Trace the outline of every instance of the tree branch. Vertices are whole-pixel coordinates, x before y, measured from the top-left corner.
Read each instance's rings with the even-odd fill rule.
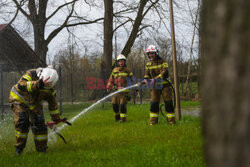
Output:
[[[152,7],[160,1],[158,0],[154,1],[156,2],[149,1],[152,3],[143,14],[142,16],[144,19],[145,16]]]
[[[68,5],[76,2],[77,1],[79,0],[73,0],[73,1],[66,3],[58,7],[51,15],[47,17],[47,21],[52,17],[62,8]]]
[[[23,13],[23,15],[29,19],[30,19],[30,15],[23,9],[22,9],[21,5],[22,7],[21,2],[22,2],[21,0],[20,4],[16,1],[18,0],[12,0],[15,4],[18,9]]]
[[[8,24],[12,24],[12,23],[16,18],[18,14],[19,10],[19,9],[18,7],[14,16]]]
[[[34,19],[35,16],[36,18],[37,14],[35,0],[29,0],[28,5],[28,7],[30,14],[31,21],[35,20]]]
[[[113,33],[118,29],[123,26],[127,23],[134,20],[130,19],[128,19],[128,20],[117,26],[113,31]]]

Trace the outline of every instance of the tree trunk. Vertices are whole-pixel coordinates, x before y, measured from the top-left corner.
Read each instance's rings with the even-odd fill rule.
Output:
[[[46,56],[48,49],[48,47],[44,38],[44,31],[45,25],[40,24],[42,23],[36,23],[38,24],[33,24],[34,32],[34,40],[35,46],[34,50],[35,52],[43,62],[45,62],[46,65]]]
[[[221,167],[250,166],[250,83],[250,49],[249,45],[250,41],[250,24],[249,20],[250,12],[250,1],[246,0],[209,0],[203,1],[202,30],[202,36],[203,42],[202,46],[204,50],[203,61],[203,74],[202,87],[203,105],[202,109],[203,123],[203,127],[205,139],[205,153],[207,166],[216,167]]]
[[[186,80],[185,87],[184,95],[188,95],[189,97],[190,98],[191,98],[192,92],[192,90],[190,89],[192,86],[191,87],[192,83],[190,80],[190,77],[193,77],[189,75],[191,75],[191,69],[193,58],[192,60],[193,54],[193,46],[196,33],[196,28],[199,14],[200,8],[200,1],[198,0],[198,5],[197,10],[195,16],[194,26],[192,39],[190,49],[190,58],[188,62],[188,67],[187,76]]]
[[[149,0],[140,0],[140,6],[138,11],[137,16],[133,25],[133,27],[130,35],[128,40],[125,45],[121,53],[127,57],[130,52],[135,40],[137,37],[139,30],[140,32],[139,28],[141,25],[143,19],[145,15],[146,14],[143,14],[144,7],[145,7],[148,1]]]
[[[104,20],[104,53],[101,61],[100,68],[100,77],[106,84],[106,80],[110,77],[109,76],[112,70],[112,51],[113,47],[112,43],[113,33],[113,0],[104,0],[105,7]],[[93,91],[93,92],[91,96],[88,100],[93,100],[97,98],[103,97],[106,93],[106,90],[100,89]]]
[[[112,43],[113,35],[113,0],[104,0],[105,7],[104,20],[104,53],[101,65],[101,69],[103,70],[105,76],[104,77],[105,80],[110,73],[111,73],[112,65],[112,51],[113,47]]]

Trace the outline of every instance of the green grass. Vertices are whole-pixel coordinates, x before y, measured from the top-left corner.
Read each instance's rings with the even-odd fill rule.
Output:
[[[14,153],[15,150],[13,146],[15,142],[13,120],[9,119],[1,123],[0,135],[0,162],[1,166],[77,166],[126,166],[130,167],[139,166],[182,166],[204,166],[203,149],[203,141],[201,133],[200,118],[187,116],[183,116],[181,121],[178,121],[176,125],[172,126],[166,123],[165,119],[161,115],[158,125],[152,126],[148,126],[149,116],[149,104],[139,105],[128,104],[128,122],[124,123],[114,122],[114,115],[112,111],[111,104],[107,103],[102,111],[100,106],[82,116],[74,122],[72,127],[68,126],[61,131],[61,133],[69,143],[65,144],[58,137],[56,141],[49,142],[48,154],[40,154],[35,151],[32,134],[30,133],[28,142],[23,154],[17,157]],[[72,105],[65,105],[64,110],[63,117],[71,118],[91,104]],[[46,118],[48,121],[48,116],[46,113]]]
[[[192,82],[191,85],[191,94],[194,95],[198,93],[198,82]],[[185,83],[180,83],[180,88],[179,92],[181,96],[185,93],[183,92],[185,88],[186,83],[185,85]]]
[[[201,102],[199,101],[181,101],[181,107],[197,107],[201,106]]]

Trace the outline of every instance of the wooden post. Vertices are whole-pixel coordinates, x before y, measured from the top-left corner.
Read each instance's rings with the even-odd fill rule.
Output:
[[[176,114],[177,120],[180,120],[181,118],[181,113],[180,102],[179,91],[178,74],[176,59],[176,50],[175,39],[174,24],[173,9],[173,5],[172,0],[169,0],[170,16],[171,33],[172,48],[173,64],[174,81],[175,92],[176,98],[175,96],[176,104]]]
[[[139,89],[140,100],[140,104],[142,104],[142,89]],[[142,79],[142,77],[141,72],[142,74],[141,68],[139,71],[139,78]]]
[[[61,69],[61,65],[59,65],[59,107],[60,113],[61,115],[63,111],[61,110],[63,110],[62,105],[62,98],[63,100],[62,95],[62,76]]]

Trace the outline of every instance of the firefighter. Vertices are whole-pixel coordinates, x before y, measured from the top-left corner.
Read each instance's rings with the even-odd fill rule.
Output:
[[[109,81],[106,87],[108,92],[112,89],[120,90],[121,89],[127,86],[128,86],[128,82],[132,81],[133,74],[126,66],[126,58],[124,55],[120,54],[117,58],[117,67],[114,68],[110,76]],[[127,113],[127,109],[126,106],[127,102],[130,98],[129,94],[129,90],[125,90],[113,96],[112,95],[112,100],[113,110],[115,114],[115,120],[118,121],[122,122],[126,122]]]
[[[169,74],[168,71],[168,66],[167,62],[160,57],[157,49],[155,45],[151,45],[147,48],[146,53],[149,59],[145,67],[145,72],[144,81],[145,85],[150,84],[151,88],[151,92],[150,93],[151,97],[150,118],[150,125],[153,125],[158,123],[159,110],[160,97],[162,96],[165,104],[165,109],[167,113],[167,119],[170,124],[175,124],[175,119],[173,103],[172,98],[172,90],[170,85],[170,81],[168,81]]]
[[[40,152],[46,153],[47,148],[47,126],[45,125],[45,121],[43,112],[42,101],[44,100],[48,102],[48,106],[51,117],[54,122],[60,120],[59,112],[56,99],[56,91],[54,87],[58,80],[58,75],[55,69],[50,66],[45,68],[29,69],[20,79],[17,84],[13,86],[10,92],[9,100],[11,108],[14,113],[14,119],[16,142],[15,146],[17,155],[21,154],[26,145],[29,129],[31,127],[34,138],[35,146],[37,151]]]

